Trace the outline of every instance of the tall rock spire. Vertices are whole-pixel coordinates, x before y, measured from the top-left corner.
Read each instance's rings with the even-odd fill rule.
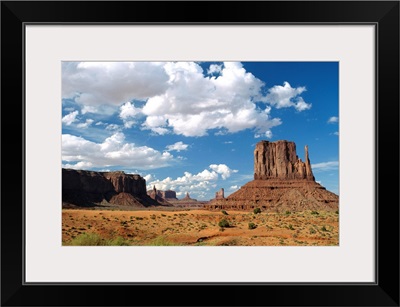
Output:
[[[309,159],[308,147],[306,144],[305,149],[305,163],[306,175],[306,179],[309,180],[315,181],[315,179],[312,172],[310,160]]]

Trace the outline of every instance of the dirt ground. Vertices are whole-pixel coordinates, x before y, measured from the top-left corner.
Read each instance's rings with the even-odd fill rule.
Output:
[[[124,238],[131,245],[164,245],[207,246],[324,246],[339,246],[339,216],[338,212],[309,211],[276,213],[266,212],[259,213],[239,211],[217,212],[202,210],[195,210],[183,209],[179,211],[145,210],[129,211],[62,209],[62,245],[70,245],[73,239],[83,234],[97,234],[106,239]],[[229,227],[220,227],[219,222],[224,219],[229,223]],[[253,224],[253,229],[249,229],[249,223]]]

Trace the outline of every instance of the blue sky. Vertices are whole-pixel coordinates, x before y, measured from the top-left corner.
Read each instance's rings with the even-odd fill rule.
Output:
[[[123,170],[127,173],[138,173],[144,177],[149,189],[154,185],[161,190],[171,189],[176,191],[179,199],[188,191],[193,199],[210,200],[220,188],[224,188],[226,197],[253,178],[253,154],[256,143],[262,140],[287,140],[296,142],[298,156],[304,160],[304,146],[308,144],[310,158],[315,179],[331,191],[338,194],[339,137],[338,62],[98,62],[62,62],[62,166],[68,168],[101,171]]]

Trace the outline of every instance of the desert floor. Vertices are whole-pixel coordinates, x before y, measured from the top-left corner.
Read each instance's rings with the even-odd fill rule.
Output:
[[[131,211],[91,210],[69,209],[62,209],[62,245],[99,245],[78,239],[86,236],[95,236],[105,242],[115,242],[108,245],[173,245],[196,246],[292,246],[296,245],[307,246],[332,246],[339,245],[339,212],[308,211],[302,212],[287,212],[281,213],[263,212],[259,213],[239,211],[228,211],[226,215],[221,211],[215,211],[183,209],[179,211],[141,210]],[[230,223],[230,227],[220,227],[219,223],[223,218]],[[255,228],[249,230],[249,223],[253,223]]]

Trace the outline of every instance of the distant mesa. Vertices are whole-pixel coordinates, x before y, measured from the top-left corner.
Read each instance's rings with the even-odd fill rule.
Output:
[[[147,195],[146,190],[146,182],[144,178],[137,174],[126,174],[122,171],[110,172],[99,172],[83,170],[66,169],[62,168],[62,201],[63,207],[83,207],[106,206],[127,206],[141,208],[141,207],[158,206],[164,205]]]
[[[158,191],[154,185],[153,188],[153,189],[147,191],[147,195],[151,198],[162,204],[167,205],[171,205],[170,201],[174,201],[178,200],[176,197],[176,192],[171,190],[163,191],[159,190]]]
[[[308,146],[305,146],[305,160],[304,162],[297,156],[295,143],[287,140],[282,140],[271,142],[263,140],[257,143],[254,152],[254,179],[244,185],[237,191],[233,193],[226,198],[221,198],[219,192],[216,193],[216,198],[205,205],[205,208],[212,210],[224,209],[245,210],[252,209],[258,207],[268,211],[276,211],[289,210],[293,211],[310,210],[338,210],[339,196],[327,190],[316,182],[313,174],[309,157]]]

